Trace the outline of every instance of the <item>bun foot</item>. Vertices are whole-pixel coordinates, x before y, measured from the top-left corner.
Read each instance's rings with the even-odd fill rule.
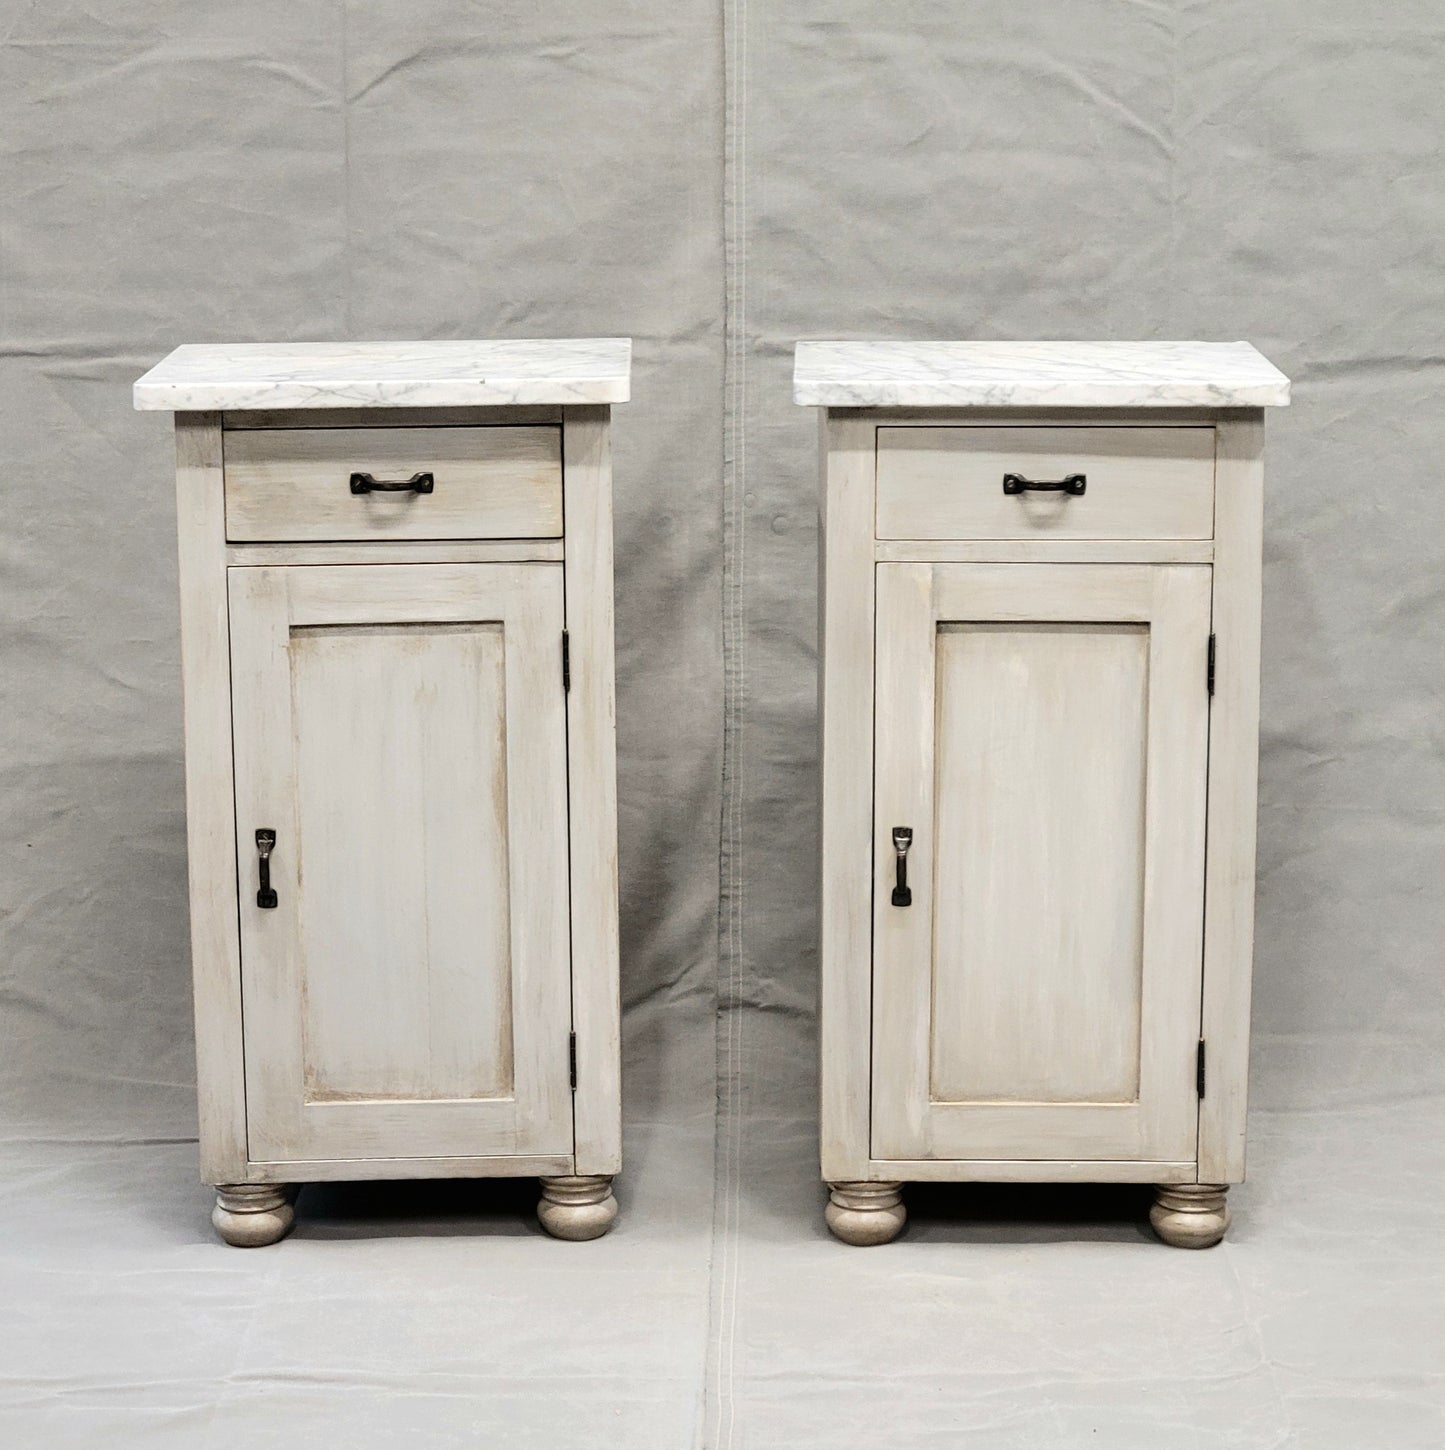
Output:
[[[240,1247],[254,1247],[270,1245],[285,1237],[294,1225],[294,1211],[285,1187],[270,1184],[218,1185],[211,1223],[219,1235],[228,1244]]]
[[[1230,1222],[1226,1185],[1163,1185],[1156,1190],[1156,1199],[1150,1211],[1150,1221],[1157,1236],[1165,1243],[1179,1248],[1200,1249],[1211,1247],[1222,1240]]]
[[[898,1182],[840,1182],[831,1184],[830,1200],[825,1210],[825,1218],[830,1231],[842,1242],[855,1246],[869,1246],[885,1244],[896,1238],[906,1224],[906,1212],[901,1195],[902,1184]]]
[[[608,1231],[617,1216],[618,1206],[612,1191],[612,1176],[595,1175],[541,1178],[542,1195],[537,1211],[540,1224],[549,1235],[562,1240],[583,1241],[599,1238]]]

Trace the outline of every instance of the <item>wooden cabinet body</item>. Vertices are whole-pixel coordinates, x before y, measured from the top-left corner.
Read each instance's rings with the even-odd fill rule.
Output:
[[[1258,696],[1263,407],[1287,399],[1286,381],[1252,351],[1197,345],[1206,363],[1255,369],[1258,391],[1170,387],[1168,345],[1137,345],[1130,401],[1101,406],[1085,386],[1107,372],[1087,345],[927,344],[913,373],[906,345],[800,344],[797,400],[823,404],[821,586],[821,1148],[832,1229],[849,1243],[884,1243],[903,1227],[902,1185],[910,1180],[1147,1182],[1160,1186],[1152,1221],[1166,1241],[1204,1247],[1224,1234],[1226,1186],[1243,1181],[1252,929]]]
[[[314,1180],[496,1175],[541,1177],[543,1224],[561,1237],[595,1237],[616,1215],[610,1179],[621,1168],[609,405],[532,402],[442,406],[178,409],[176,416],[188,804],[202,1177],[219,1188],[215,1225],[231,1243],[270,1243],[291,1225],[290,1186]],[[496,384],[483,343],[464,363]],[[626,396],[625,343],[608,386]],[[371,360],[382,379],[399,370],[396,354]],[[319,349],[302,359],[323,368],[336,350]],[[218,358],[221,402],[229,359]]]

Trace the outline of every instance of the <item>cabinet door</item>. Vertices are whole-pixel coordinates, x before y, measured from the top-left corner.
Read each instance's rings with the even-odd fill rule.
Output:
[[[233,568],[229,573],[248,1145],[253,1161],[569,1153],[572,1149],[565,707],[560,658],[564,595],[560,564]],[[258,906],[258,828],[276,832],[269,868],[276,906]]]
[[[1209,569],[1192,566],[884,564],[877,568],[873,1156],[882,1159],[1028,1159],[1188,1161],[1196,1156],[1196,1057],[1200,1012],[1208,697]],[[913,830],[905,862],[912,904],[895,905],[895,826]]]

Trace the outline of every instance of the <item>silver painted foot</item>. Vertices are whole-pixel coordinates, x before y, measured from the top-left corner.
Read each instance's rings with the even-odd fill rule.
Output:
[[[598,1238],[607,1232],[617,1216],[618,1206],[612,1191],[612,1177],[605,1175],[541,1178],[542,1195],[537,1210],[541,1226],[553,1237],[566,1240],[583,1241]]]
[[[1181,1248],[1199,1249],[1211,1247],[1222,1240],[1231,1220],[1226,1200],[1228,1186],[1197,1184],[1159,1186],[1150,1214],[1150,1220],[1156,1234],[1164,1243]]]
[[[286,1186],[267,1184],[217,1185],[216,1201],[212,1214],[212,1225],[223,1240],[232,1246],[251,1247],[270,1245],[285,1237],[294,1224],[294,1212]]]
[[[896,1238],[906,1224],[906,1210],[902,1202],[900,1182],[838,1182],[830,1185],[830,1200],[825,1210],[825,1218],[830,1231],[842,1242],[856,1246],[882,1245]]]

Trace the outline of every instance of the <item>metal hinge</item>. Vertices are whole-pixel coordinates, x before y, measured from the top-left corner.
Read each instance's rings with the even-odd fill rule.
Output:
[[[1207,685],[1208,693],[1212,696],[1215,692],[1216,664],[1216,635],[1211,633],[1208,639],[1207,662]]]
[[[1204,1099],[1206,1092],[1206,1045],[1205,1040],[1201,1038],[1198,1042],[1197,1049],[1196,1084],[1197,1094],[1200,1099]]]
[[[569,1078],[571,1091],[575,1092],[577,1087],[577,1040],[575,1031],[569,1034]]]
[[[570,691],[570,654],[569,633],[563,630],[561,640],[562,664],[562,673],[564,692]]]

